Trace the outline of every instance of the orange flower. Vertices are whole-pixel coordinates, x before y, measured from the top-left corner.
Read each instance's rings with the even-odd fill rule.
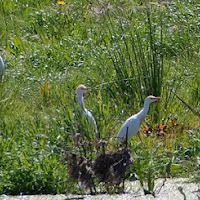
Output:
[[[63,1],[58,1],[57,4],[61,5],[65,5],[65,2]]]
[[[162,125],[159,125],[158,128],[162,130],[163,128],[163,130],[166,129],[166,124]]]
[[[150,131],[152,129],[149,127],[145,127],[144,130],[146,131]]]
[[[167,126],[166,124],[162,125],[158,125],[157,128],[157,132],[160,133],[164,133]]]
[[[144,128],[144,135],[145,133],[148,137],[152,132],[152,128],[148,126]]]

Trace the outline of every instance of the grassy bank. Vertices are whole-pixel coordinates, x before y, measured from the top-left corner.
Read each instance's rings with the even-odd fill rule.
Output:
[[[6,73],[0,88],[0,173],[0,193],[15,194],[54,193],[73,192],[77,190],[75,184],[69,181],[67,167],[64,158],[63,153],[72,146],[71,136],[78,132],[83,133],[88,131],[88,127],[80,126],[81,122],[78,116],[78,104],[75,92],[77,85],[82,84],[89,86],[93,89],[86,94],[85,103],[95,118],[101,135],[107,139],[116,136],[122,123],[131,115],[140,110],[146,97],[151,94],[163,97],[158,105],[152,105],[146,120],[153,129],[148,138],[144,133],[145,122],[143,123],[140,132],[142,144],[138,137],[134,137],[130,144],[135,163],[128,172],[127,177],[132,180],[149,181],[151,191],[156,177],[171,176],[194,177],[195,181],[200,181],[199,173],[200,142],[199,127],[200,77],[199,54],[199,1],[172,1],[165,4],[123,1],[95,1],[91,3],[85,0],[79,1],[67,1],[64,5],[60,5],[55,1],[46,0],[42,1],[20,1],[0,0],[0,52],[6,64]],[[157,125],[165,123],[168,118],[168,126],[164,133],[158,137]],[[108,145],[107,150],[115,149],[114,145]],[[175,94],[183,100],[185,104],[179,100]]]

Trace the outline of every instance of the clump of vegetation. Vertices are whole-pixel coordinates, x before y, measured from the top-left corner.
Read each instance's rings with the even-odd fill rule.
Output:
[[[94,162],[94,171],[97,177],[99,182],[101,182],[105,183],[105,188],[106,186],[107,191],[109,191],[109,187],[114,186],[117,188],[122,182],[123,184],[122,188],[124,192],[124,188],[125,174],[128,169],[130,164],[133,164],[133,159],[129,148],[125,147],[126,148],[119,148],[118,150],[109,152],[103,152],[97,156],[97,157]]]
[[[96,193],[95,183],[94,182],[95,174],[93,168],[92,170],[91,162],[90,160],[84,157],[79,157],[78,159],[76,154],[72,154],[69,159],[68,162],[68,170],[71,180],[76,182],[80,181],[82,188],[85,189],[89,188],[90,189],[90,193],[93,194],[93,192]]]
[[[71,181],[78,183],[80,182],[80,188],[83,190],[89,188],[91,193],[97,193],[96,183],[104,183],[104,187],[107,192],[117,191],[122,182],[122,190],[124,191],[125,174],[129,168],[130,164],[133,164],[133,157],[132,159],[130,148],[126,147],[120,148],[116,150],[111,151],[107,151],[105,146],[109,146],[107,142],[100,139],[95,140],[91,143],[87,143],[81,139],[79,134],[75,138],[75,142],[73,147],[65,152],[65,156],[66,162],[68,166],[68,171]]]

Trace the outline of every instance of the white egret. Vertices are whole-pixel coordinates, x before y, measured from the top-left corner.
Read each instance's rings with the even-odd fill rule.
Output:
[[[76,92],[77,90],[78,101],[81,106],[83,113],[84,117],[87,119],[90,126],[96,133],[97,135],[97,127],[96,122],[90,111],[89,111],[85,108],[84,101],[84,95],[83,97],[84,92],[88,90],[89,89],[91,88],[89,87],[87,87],[83,85],[80,85],[78,86]]]
[[[4,75],[5,69],[4,63],[2,58],[0,55],[0,82],[2,80]]]
[[[145,117],[148,112],[150,103],[157,101],[161,97],[156,97],[151,95],[147,97],[144,103],[144,106],[141,111],[134,115],[133,115],[125,121],[125,122],[122,126],[117,136],[116,143],[118,143],[120,141],[124,141],[126,138],[126,134],[128,140],[132,138],[132,136],[136,135],[138,132],[141,124]]]

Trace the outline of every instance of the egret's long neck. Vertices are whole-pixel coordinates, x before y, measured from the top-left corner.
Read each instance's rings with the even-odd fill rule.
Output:
[[[86,109],[84,103],[84,99],[83,94],[78,94],[78,101],[81,106],[81,107],[85,112]]]
[[[149,111],[149,107],[150,103],[146,101],[145,100],[144,106],[140,112],[137,114],[142,117],[140,118],[144,118],[148,112]]]

